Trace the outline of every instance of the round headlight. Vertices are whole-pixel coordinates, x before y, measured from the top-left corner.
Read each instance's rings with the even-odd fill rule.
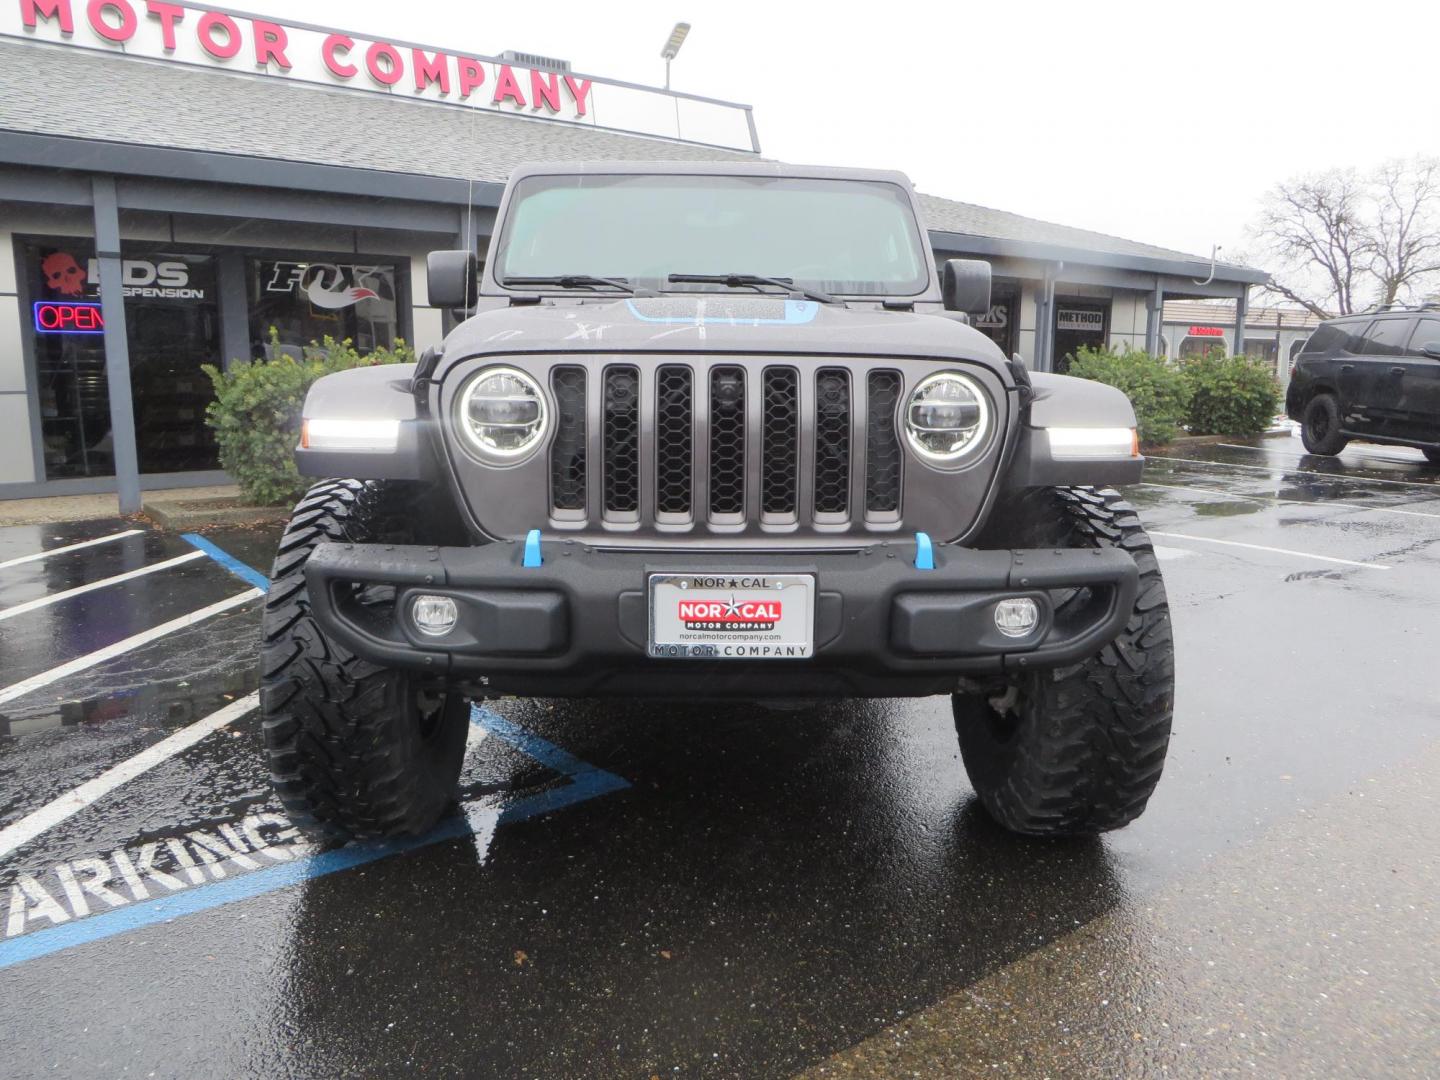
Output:
[[[986,394],[971,378],[957,373],[942,372],[928,377],[915,388],[906,407],[905,431],[912,449],[924,459],[941,464],[954,463],[981,445],[989,428],[990,411]]]
[[[532,451],[545,435],[548,421],[548,409],[540,386],[528,375],[515,368],[487,368],[476,375],[461,393],[457,408],[457,424],[481,456],[500,462],[512,462]]]

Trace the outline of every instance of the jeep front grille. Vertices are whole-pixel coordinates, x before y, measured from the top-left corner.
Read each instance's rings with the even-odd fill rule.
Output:
[[[551,510],[556,519],[613,528],[705,528],[719,533],[753,527],[784,532],[801,526],[843,532],[857,526],[897,527],[902,509],[903,456],[896,424],[903,384],[900,372],[886,368],[719,363],[666,363],[651,367],[612,363],[593,370],[565,364],[552,369],[550,382],[555,404],[555,430],[549,453]],[[592,407],[587,389],[599,400]]]
[[[745,371],[740,367],[717,366],[712,368],[710,377],[709,444],[709,511],[712,519],[726,519],[743,520],[746,490],[746,402]]]
[[[851,472],[851,410],[848,372],[842,369],[821,369],[816,376],[815,466],[814,503],[817,521],[827,517],[842,519],[848,514]]]
[[[639,510],[640,478],[639,468],[640,460],[640,393],[638,368],[631,366],[610,366],[604,371],[603,422],[604,513],[606,518],[618,520],[635,520]]]
[[[692,370],[683,365],[665,365],[658,369],[656,377],[656,409],[655,432],[656,466],[656,508],[661,515],[670,515],[677,520],[689,519],[692,503],[693,411]]]
[[[586,428],[586,370],[581,366],[558,366],[552,370],[552,391],[556,400],[557,429],[550,456],[550,477],[552,506],[557,510],[571,512],[585,510],[587,449]]]
[[[798,512],[799,448],[799,383],[797,370],[786,367],[769,367],[764,370],[764,400],[761,475],[762,488],[761,509],[765,519],[775,521],[795,521]]]
[[[902,380],[896,371],[877,370],[869,373],[867,393],[866,503],[867,511],[876,514],[894,514],[899,512],[902,474],[902,455],[896,421]]]

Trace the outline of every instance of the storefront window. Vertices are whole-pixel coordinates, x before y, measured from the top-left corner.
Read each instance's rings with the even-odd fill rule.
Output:
[[[337,340],[350,339],[361,353],[392,346],[398,334],[397,269],[394,264],[365,262],[337,262],[252,258],[247,260],[251,344],[253,358],[272,358],[271,329],[276,330],[279,354],[299,357],[304,346],[328,336]]]
[[[992,288],[991,305],[987,313],[975,317],[973,325],[993,341],[1008,358],[1016,351],[1015,341],[1016,317],[1018,309],[1018,291],[1014,285],[997,284]]]
[[[219,360],[219,326],[214,260],[211,256],[160,251],[133,251],[126,247],[121,264],[139,466],[142,474],[218,468],[213,435],[204,422],[206,406],[214,395],[199,365]],[[51,239],[26,243],[25,258],[31,302],[29,315],[39,396],[42,446],[47,479],[114,475],[114,466],[98,266],[89,240]]]
[[[114,468],[104,344],[96,275],[90,272],[94,256],[94,243],[83,238],[26,243],[23,256],[29,287],[30,310],[25,313],[34,350],[44,466],[49,479],[112,475]]]
[[[1274,366],[1278,353],[1278,343],[1272,339],[1247,339],[1244,348],[1245,354],[1250,357],[1261,359]]]
[[[213,432],[205,422],[206,408],[214,396],[212,384],[200,365],[220,363],[220,335],[216,265],[212,255],[155,252],[123,260],[127,325],[138,456],[141,473],[207,470],[220,467]]]
[[[1081,348],[1103,348],[1107,340],[1109,305],[1061,299],[1057,301],[1052,362],[1054,371],[1062,374],[1069,370],[1070,362]]]
[[[1223,336],[1188,336],[1181,340],[1179,348],[1179,360],[1186,360],[1207,356],[1211,351],[1218,350],[1223,353],[1227,351],[1227,342]]]

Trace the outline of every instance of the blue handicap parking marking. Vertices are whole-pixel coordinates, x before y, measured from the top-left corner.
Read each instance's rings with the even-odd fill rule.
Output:
[[[228,571],[253,586],[262,590],[268,590],[269,580],[264,574],[242,562],[207,539],[197,534],[182,534],[182,539],[203,552]]]
[[[276,891],[393,856],[478,834],[476,822],[488,829],[536,818],[631,787],[626,779],[586,762],[481,704],[472,705],[471,723],[486,736],[499,739],[564,779],[563,783],[516,796],[488,795],[461,805],[462,813],[446,819],[423,837],[389,842],[358,842],[341,848],[312,853],[289,822],[278,813],[254,813],[238,821],[141,846],[139,856],[121,846],[108,855],[74,860],[54,867],[59,886],[46,887],[35,873],[19,873],[0,897],[0,970],[74,947]],[[234,574],[261,589],[269,587],[266,577],[201,537],[188,535],[184,538]],[[164,845],[175,857],[162,870],[153,865],[154,855]]]

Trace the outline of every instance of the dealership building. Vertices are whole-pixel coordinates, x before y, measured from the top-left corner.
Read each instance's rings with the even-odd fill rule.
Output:
[[[142,0],[0,0],[0,498],[115,491],[124,510],[137,509],[141,490],[225,481],[204,416],[212,391],[201,365],[297,354],[311,340],[350,338],[361,351],[403,339],[420,349],[440,341],[452,316],[428,305],[423,256],[435,248],[472,247],[485,256],[504,180],[515,165],[528,161],[757,159],[762,151],[750,107],[571,71],[565,62],[524,54],[463,53],[196,5]],[[1160,352],[1166,300],[1209,301],[1227,313],[1226,344],[1245,349],[1248,290],[1266,279],[1261,271],[924,194],[920,198],[935,256],[988,259],[995,275],[994,304],[977,325],[1003,348],[1042,370],[1063,370],[1067,356],[1086,344],[1123,343]]]

